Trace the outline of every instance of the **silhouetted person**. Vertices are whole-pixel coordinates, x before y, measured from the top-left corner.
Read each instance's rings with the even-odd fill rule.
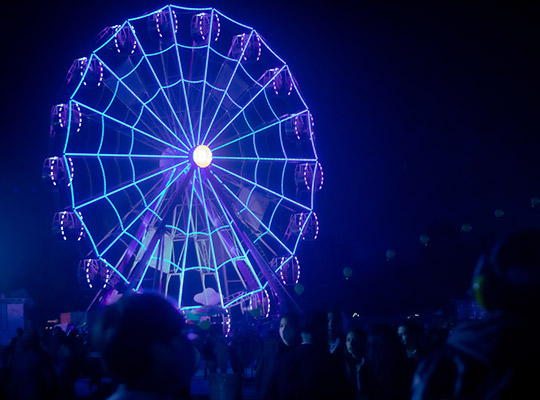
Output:
[[[42,350],[38,331],[30,329],[25,331],[23,337],[18,341],[13,359],[10,378],[11,382],[11,398],[15,400],[45,400],[58,398],[58,393],[57,381],[52,362],[49,356]]]
[[[92,333],[92,339],[95,347],[100,354],[108,372],[120,385],[110,400],[136,399],[188,399],[190,394],[190,383],[195,370],[195,355],[193,347],[186,337],[184,319],[168,301],[156,294],[132,294],[124,296],[116,303],[106,308],[94,325]]]
[[[327,313],[328,321],[328,338],[329,352],[337,358],[338,358],[340,362],[343,362],[343,356],[345,353],[345,334],[343,324],[343,317],[340,311],[336,309],[332,309]]]
[[[540,230],[527,230],[511,236],[501,244],[496,246],[489,256],[481,256],[473,280],[473,288],[477,301],[490,312],[486,319],[464,324],[453,330],[442,349],[422,362],[417,369],[413,385],[413,399],[515,399],[536,398],[540,396],[539,378],[540,344],[538,337],[538,310],[540,306]]]
[[[380,324],[372,327],[367,336],[366,343],[365,360],[359,371],[359,384],[361,389],[362,397],[368,400],[391,400],[408,399],[410,396],[410,387],[413,373],[413,369],[407,357],[406,352],[400,341],[396,331],[392,326],[385,324]]]
[[[75,387],[76,381],[81,375],[84,358],[84,349],[82,343],[80,342],[79,331],[74,327],[65,338],[62,344],[56,353],[57,370],[57,375],[59,382],[60,389],[62,397],[60,398],[67,400],[76,398],[76,392]]]
[[[258,358],[257,362],[256,379],[258,397],[262,399],[268,391],[271,381],[278,359],[295,347],[300,344],[301,340],[299,326],[299,316],[294,313],[289,312],[283,314],[279,320],[278,335],[270,336],[262,345],[261,353]]]
[[[328,349],[328,320],[327,313],[314,311],[304,314],[300,321],[300,328],[302,343],[279,359],[272,379],[272,383],[267,399],[291,400],[346,399],[353,398],[345,375],[340,367],[330,355]]]
[[[209,332],[206,336],[204,341],[201,347],[201,356],[203,363],[204,375],[204,379],[207,379],[209,375],[217,372],[217,360],[215,348],[215,337]]]
[[[12,362],[15,355],[16,348],[18,343],[22,340],[24,332],[23,328],[19,327],[16,330],[15,336],[11,339],[8,345],[4,350],[2,354],[2,362],[4,370],[10,370]]]
[[[359,374],[362,366],[364,365],[365,359],[365,353],[367,334],[363,328],[355,327],[348,331],[345,339],[346,353],[345,358],[346,374],[352,391],[355,395],[356,400],[362,398],[361,393],[360,378]]]
[[[425,357],[425,349],[423,345],[423,327],[413,319],[407,319],[397,327],[397,333],[406,351],[408,357],[415,369],[420,361]]]

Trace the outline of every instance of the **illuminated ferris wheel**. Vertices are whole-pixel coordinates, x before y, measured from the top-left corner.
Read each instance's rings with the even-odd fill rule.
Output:
[[[96,292],[96,302],[106,303],[127,291],[155,290],[174,300],[181,310],[218,309],[227,312],[237,305],[241,311],[265,316],[287,296],[287,286],[297,284],[301,268],[295,254],[302,240],[314,240],[318,233],[318,221],[313,209],[315,192],[322,188],[323,175],[315,147],[312,116],[287,65],[253,28],[234,21],[215,9],[194,9],[171,5],[104,30],[100,33],[96,50],[89,56],[75,60],[66,78],[70,100],[52,107],[51,131],[54,155],[46,159],[43,168],[43,177],[58,190],[62,209],[54,216],[53,227],[59,238],[88,244],[78,269],[80,281]]]

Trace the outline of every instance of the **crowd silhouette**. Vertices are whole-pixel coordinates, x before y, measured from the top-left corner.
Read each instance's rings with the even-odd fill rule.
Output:
[[[477,302],[488,311],[481,319],[433,324],[412,315],[397,323],[356,323],[338,309],[315,309],[302,312],[285,312],[276,317],[263,320],[251,318],[234,327],[228,336],[218,323],[205,328],[187,322],[174,306],[158,294],[125,294],[118,302],[103,309],[90,328],[86,326],[37,330],[19,328],[10,343],[1,350],[0,399],[112,399],[195,399],[190,384],[197,371],[211,389],[206,399],[243,399],[242,385],[253,385],[256,400],[293,399],[347,399],[356,400],[503,399],[536,398],[536,384],[539,376],[540,344],[536,337],[540,302],[540,230],[526,230],[513,235],[495,247],[491,253],[481,257],[473,277],[472,289]]]

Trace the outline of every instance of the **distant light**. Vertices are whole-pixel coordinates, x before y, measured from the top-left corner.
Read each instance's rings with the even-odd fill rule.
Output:
[[[387,261],[388,261],[394,258],[396,254],[396,253],[393,249],[389,249],[386,251],[386,255]]]
[[[424,246],[427,246],[430,240],[429,236],[428,236],[424,234],[422,234],[419,239],[422,244],[424,244]]]
[[[199,167],[204,168],[208,167],[211,164],[212,160],[212,153],[210,149],[205,145],[200,145],[195,148],[195,149],[193,153],[193,159],[194,161]]]
[[[471,231],[472,229],[472,225],[468,224],[463,224],[461,228],[461,231],[465,233],[467,233]]]

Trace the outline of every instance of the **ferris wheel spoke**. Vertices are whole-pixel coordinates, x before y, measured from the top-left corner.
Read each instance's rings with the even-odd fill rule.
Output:
[[[185,232],[186,232],[185,239],[181,253],[182,257],[181,263],[180,282],[179,292],[178,305],[181,309],[182,304],[184,285],[185,273],[187,269],[186,262],[187,264],[188,241],[189,243],[191,217],[193,210],[193,204],[195,188],[195,185],[192,185],[191,188],[190,199],[187,217],[186,220],[187,220]]]
[[[151,263],[154,258],[154,255],[160,244],[160,240],[158,238],[158,240],[147,263],[143,272],[137,283],[135,288],[132,290],[139,293],[140,287],[146,275]]]
[[[137,185],[148,180],[160,175],[164,174],[169,171],[174,170],[183,165],[190,163],[187,160],[182,162],[144,177],[140,178],[121,187],[115,189],[100,196],[94,198],[81,204],[79,204],[73,209],[79,209],[85,207],[109,196],[120,192],[126,189]],[[188,165],[182,172],[184,172],[190,166]]]
[[[198,169],[197,172],[200,188],[201,198],[201,202],[205,210],[204,215],[206,222],[207,227],[209,234],[210,250],[214,267],[214,272],[216,281],[218,288],[218,293],[220,293],[220,298],[221,306],[224,307],[223,300],[223,290],[221,286],[221,283],[218,272],[218,267],[216,259],[215,250],[215,245],[211,234],[212,230],[209,219],[209,215],[207,206],[206,201],[200,169]]]
[[[260,288],[262,285],[248,256],[249,251],[244,248],[243,243],[239,236],[242,232],[238,231],[229,212],[225,208],[211,182],[208,179],[207,182],[210,188],[217,200],[217,203],[220,209],[223,216],[225,217],[233,235],[235,244],[234,248],[240,250],[241,256],[246,264],[249,268],[251,274]],[[229,255],[231,258],[232,256],[230,253]]]
[[[234,173],[233,172],[221,167],[215,163],[214,166],[220,170],[233,176],[236,178],[264,191],[278,198],[278,199],[282,199],[304,210],[308,211],[312,210],[310,208],[289,198],[282,194],[276,192],[268,188],[246,178]]]
[[[245,157],[223,156],[214,156],[213,154],[212,159],[215,160],[225,160],[244,161],[248,161],[271,162],[285,162],[298,163],[313,162],[317,162],[317,158],[296,158],[264,157]]]
[[[236,63],[233,71],[224,90],[218,105],[209,124],[203,139],[201,143],[205,143],[206,140],[221,106],[226,96],[229,96],[229,89],[234,78],[237,70],[241,63],[242,57],[243,59],[248,44],[252,36],[254,31],[253,32],[253,28],[250,32],[249,36],[245,43],[243,47],[240,55]]]
[[[212,9],[210,16],[210,25],[208,38],[208,42],[206,52],[204,73],[203,84],[203,88],[201,98],[201,103],[200,108],[198,129],[197,136],[197,144],[200,144],[201,132],[202,121],[204,112],[204,104],[205,94],[207,83],[206,84],[208,73],[210,48],[212,41],[212,26],[214,22],[214,9]]]
[[[214,137],[208,144],[209,148],[213,142],[220,137],[220,136],[226,129],[230,125],[240,116],[249,105],[253,103],[253,102],[260,94],[262,92],[268,87],[283,70],[287,65],[283,65],[278,71],[271,79],[269,79],[267,83],[261,87],[255,95],[237,112],[227,123]]]
[[[164,154],[163,155],[149,154],[122,154],[92,153],[84,153],[70,152],[66,152],[65,155],[69,157],[75,157],[73,158],[82,157],[96,157],[120,159],[156,159],[154,158],[160,159],[183,160],[187,160],[187,156],[172,155],[168,155]]]
[[[162,127],[171,135],[177,139],[179,143],[189,151],[190,147],[185,144],[176,134],[170,127],[166,125],[152,109],[148,106],[147,102],[144,102],[122,79],[108,66],[96,55],[96,57],[104,66],[114,78],[118,81],[120,81],[124,88],[130,92],[134,99],[136,99],[144,109],[152,115],[157,122],[159,122]]]
[[[190,143],[189,138],[186,132],[183,127],[181,122],[178,117],[177,112],[171,103],[169,98],[169,94],[165,92],[164,88],[155,71],[153,66],[149,59],[149,56],[144,49],[137,35],[135,30],[132,25],[128,22],[129,25],[141,51],[144,59],[145,59],[147,64],[150,69],[155,80],[158,85],[161,92],[166,101],[166,102],[170,109],[170,113],[174,118],[178,126],[187,140],[189,144],[193,147],[194,143]],[[157,53],[153,55],[162,54],[169,49],[165,49]]]
[[[97,255],[101,257],[108,251],[121,239],[124,234],[132,238],[132,235],[127,231],[147,212],[154,214],[155,218],[160,219],[159,215],[155,214],[155,210],[159,203],[163,198],[168,188],[187,170],[188,166],[175,177],[174,176],[174,171],[172,172],[164,189],[156,195],[152,201],[147,203],[143,196],[143,199],[145,206],[140,213],[134,212],[135,215],[126,227],[123,222],[128,222],[129,213],[124,220],[120,222],[120,229],[116,225],[97,245],[93,239],[92,241],[94,250]],[[99,248],[105,242],[108,237],[112,237],[115,236],[112,241],[104,250],[100,251]],[[109,198],[108,196],[104,199],[109,202],[114,209],[116,208]],[[140,238],[134,239],[140,244]],[[144,217],[148,220],[148,216]],[[143,221],[143,224],[148,223]],[[115,210],[117,214],[119,213]]]
[[[241,212],[246,211],[250,214],[250,216],[256,220],[272,238],[278,242],[280,246],[282,246],[288,253],[292,253],[291,249],[288,248],[286,244],[284,244],[282,240],[276,236],[268,226],[248,207],[246,203],[245,203],[231,190],[227,184],[223,181],[214,173],[210,172],[213,177],[223,186],[236,202],[242,206]]]
[[[174,170],[165,186],[140,213],[138,213],[136,217],[120,232],[115,239],[113,239],[106,249],[102,251],[102,254],[105,254],[133,225],[148,211],[152,211],[152,206],[156,206],[153,208],[156,208],[162,200],[164,196],[167,191],[183,174],[190,167],[188,166],[181,171],[176,177],[172,178],[174,175]]]
[[[278,125],[284,122],[292,119],[301,114],[305,113],[305,110],[300,112],[288,115],[287,117],[271,123],[255,130],[248,133],[216,147],[211,148],[213,152],[224,148],[230,145],[248,138],[252,137],[258,133]],[[213,142],[213,139],[208,145],[209,148]]]
[[[148,207],[148,205],[144,196],[144,195],[137,185],[135,187],[139,193],[140,198],[132,207],[133,210],[138,210],[144,203],[144,207]],[[106,240],[117,232],[118,228],[115,226],[108,231],[103,237],[94,247],[95,249],[103,244]],[[137,242],[142,248],[147,249],[144,245],[140,240],[130,233],[126,231],[126,235]],[[155,183],[149,192],[156,190],[159,184],[160,183]],[[133,211],[124,216],[123,222],[128,220],[128,218],[133,212]]]
[[[75,103],[101,116],[110,121],[118,124],[122,126],[140,134],[149,139],[153,142],[154,141],[160,143],[165,146],[173,148],[185,154],[189,154],[186,150],[176,146],[168,141],[165,141],[149,133],[128,124],[102,112],[76,100],[71,100]],[[69,143],[66,141],[66,145]]]
[[[184,100],[186,107],[186,112],[190,131],[192,140],[192,143],[195,143],[195,137],[193,129],[193,124],[191,120],[191,113],[187,93],[183,71],[181,59],[179,50],[179,46],[176,35],[173,30],[172,34],[174,41],[178,64],[182,85]],[[169,6],[169,12],[171,12],[171,6]]]

